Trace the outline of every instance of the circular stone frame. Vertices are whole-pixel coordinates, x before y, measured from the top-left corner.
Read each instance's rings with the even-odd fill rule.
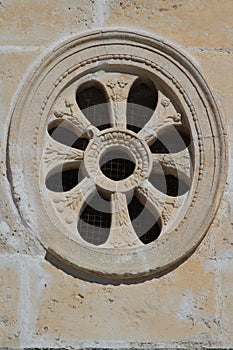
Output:
[[[126,129],[107,129],[97,134],[94,139],[92,139],[86,150],[87,155],[84,159],[84,166],[90,178],[93,178],[98,187],[108,192],[115,192],[119,191],[122,193],[126,193],[132,191],[135,186],[139,186],[144,179],[149,175],[152,165],[149,148],[147,144],[137,137],[135,133]],[[123,150],[130,155],[135,158],[136,167],[135,168],[133,174],[125,179],[118,182],[112,180],[106,177],[100,170],[99,163],[102,153],[112,149],[114,146],[119,148],[119,143],[122,150]]]
[[[118,279],[132,279],[163,272],[174,267],[193,252],[205,235],[215,215],[224,189],[226,173],[226,146],[224,126],[212,94],[206,82],[194,64],[178,49],[163,40],[144,34],[121,30],[110,29],[88,33],[73,37],[52,49],[28,77],[18,96],[13,112],[9,131],[8,146],[8,172],[14,200],[21,215],[34,234],[38,234],[41,243],[48,252],[60,260],[64,266],[68,265],[76,269]],[[60,92],[78,77],[94,69],[104,69],[105,65],[117,67],[126,67],[128,71],[143,70],[155,76],[179,98],[179,102],[186,114],[191,132],[193,145],[193,177],[189,195],[182,216],[174,230],[167,232],[151,244],[135,248],[125,249],[102,248],[84,245],[76,241],[65,232],[65,226],[60,224],[58,218],[50,207],[43,179],[41,179],[40,167],[48,117],[52,106]]]

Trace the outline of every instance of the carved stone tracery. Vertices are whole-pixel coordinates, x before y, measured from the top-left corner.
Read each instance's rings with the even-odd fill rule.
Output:
[[[43,219],[40,223],[32,218],[31,227],[40,233],[41,239],[46,248],[51,250],[65,262],[90,271],[129,278],[163,270],[175,263],[195,248],[204,235],[217,207],[224,178],[221,172],[224,167],[224,156],[220,160],[217,156],[219,148],[224,155],[224,132],[219,115],[205,82],[194,66],[175,49],[159,40],[138,34],[108,31],[74,39],[61,46],[48,57],[49,62],[62,53],[67,61],[67,70],[59,62],[52,66],[44,81],[37,78],[33,80],[28,98],[22,105],[20,101],[14,111],[11,133],[18,135],[20,145],[22,129],[16,116],[23,115],[36,133],[28,138],[34,146],[32,162],[28,162],[28,153],[22,144],[22,151],[27,173],[36,174],[28,179],[27,188],[35,189],[37,201],[35,209]],[[77,220],[81,217],[87,203],[91,205],[92,198],[97,190],[111,203],[111,224],[107,241],[100,246],[95,247],[80,236],[77,227]],[[148,121],[136,131],[127,130],[128,97],[133,85],[138,78],[150,81],[158,93],[157,105]],[[80,83],[85,84],[86,73],[88,84],[101,85],[107,98],[106,102],[109,106],[109,125],[102,131],[88,119],[88,115],[80,109],[75,97]],[[129,214],[129,199],[132,194],[158,219],[160,234],[151,239],[147,247],[136,233]],[[135,165],[133,172],[123,180],[115,181],[103,174],[100,163],[102,155],[116,149],[125,152]],[[86,138],[89,142],[86,149],[73,148],[54,140],[47,132],[51,124],[58,128],[66,123],[77,138]],[[83,174],[78,176],[76,185],[68,191],[58,192],[49,190],[46,186],[46,180],[60,170],[62,182],[64,169],[68,171],[79,169]],[[184,128],[190,139],[189,145],[183,144],[181,151],[170,153],[161,144],[161,134],[170,129],[179,135]],[[36,106],[42,120],[39,124],[28,116],[33,93],[38,90]],[[128,46],[128,54],[118,54],[120,44]],[[9,141],[10,159],[12,163],[15,143]],[[172,243],[178,241],[176,236],[177,232],[184,242],[175,248]],[[85,47],[84,59],[79,62],[79,49]],[[122,256],[129,255],[121,264],[116,249]],[[178,187],[185,183],[183,192],[179,192],[175,184],[178,180]],[[96,104],[96,117],[101,120],[101,115]],[[172,256],[166,256],[166,249],[174,252]],[[202,201],[205,195],[209,198],[203,207]],[[46,59],[37,70],[43,71]],[[199,218],[199,222],[193,222],[192,215]],[[208,157],[214,160],[214,164],[207,163]],[[115,49],[111,36],[118,43]],[[15,193],[21,193],[15,184]],[[102,43],[105,47],[105,54],[102,53]],[[140,115],[135,114],[135,120],[140,119]],[[41,125],[46,125],[47,130],[41,129]],[[169,189],[164,190],[160,181]],[[47,83],[54,80],[53,87]],[[69,56],[69,47],[74,57]],[[34,206],[34,195],[30,205]],[[147,262],[143,265],[141,256]],[[114,168],[114,159],[110,166]],[[98,72],[98,64],[102,66]],[[25,209],[18,208],[23,213]],[[93,261],[94,256],[99,258]]]

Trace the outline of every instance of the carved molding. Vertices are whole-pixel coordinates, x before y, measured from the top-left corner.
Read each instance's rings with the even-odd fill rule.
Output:
[[[64,263],[89,272],[103,274],[111,278],[128,279],[159,273],[173,267],[191,253],[201,241],[216,213],[225,183],[226,169],[226,154],[225,131],[221,117],[206,82],[196,67],[176,48],[159,39],[138,33],[113,30],[106,30],[81,35],[68,40],[52,50],[32,72],[17,99],[12,118],[9,133],[8,147],[9,170],[13,196],[22,194],[20,202],[15,201],[21,215],[27,222],[34,234],[38,234],[43,246],[61,259]],[[134,189],[151,210],[156,210],[160,216],[163,227],[161,236],[146,247],[135,238],[126,210],[117,214],[114,219],[121,224],[119,229],[113,227],[108,242],[101,247],[94,247],[83,242],[75,232],[77,217],[87,199],[93,195],[97,187],[117,198],[117,193],[126,194]],[[88,75],[99,73],[98,68],[105,73],[104,84],[113,114],[114,128],[101,131],[89,122],[70,96],[75,92],[81,79]],[[146,76],[156,85],[161,94],[158,107],[149,123],[137,134],[126,129],[124,112],[130,87],[135,77]],[[192,141],[189,152],[184,153],[184,164],[181,155],[160,155],[154,160],[148,147],[161,129],[167,125],[185,125],[189,130]],[[151,190],[148,178],[156,162],[172,173],[177,167],[184,178],[190,177],[190,191],[184,198],[169,198],[165,195]],[[45,187],[45,179],[63,160],[68,163],[72,161],[83,161],[86,178],[73,189],[63,194],[52,193]],[[113,147],[120,147],[127,150],[135,162],[135,169],[132,175],[116,184],[110,179],[106,180],[99,166],[99,160],[103,152]],[[48,143],[47,128],[51,120],[66,120],[76,127],[80,135],[86,134],[90,141],[85,153],[74,150],[68,153],[66,147]],[[19,183],[15,171],[22,163],[23,173],[23,180]],[[39,117],[31,118],[31,109]],[[24,203],[24,198],[28,198],[28,203]],[[25,145],[25,132],[28,138]],[[191,172],[190,161],[193,167]]]

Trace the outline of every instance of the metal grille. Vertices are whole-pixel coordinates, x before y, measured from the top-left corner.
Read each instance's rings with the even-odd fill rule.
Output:
[[[172,175],[165,175],[166,182],[167,188],[167,195],[175,197],[178,196],[179,190],[179,179]]]
[[[118,158],[114,158],[106,162],[101,166],[101,170],[105,176],[115,181],[119,181],[124,179],[130,176],[133,172],[135,168],[135,164],[131,161],[127,159]]]
[[[149,180],[155,188],[156,188],[160,191],[170,196],[175,197],[185,194],[189,189],[189,186],[182,180],[172,175],[163,174],[151,173]]]
[[[105,176],[115,181],[119,181],[124,179],[128,177],[133,173],[135,168],[135,164],[132,160],[130,156],[124,150],[116,148],[113,148],[104,154],[100,160],[100,166],[101,170]]]
[[[78,221],[77,227],[80,235],[85,241],[97,246],[105,243],[109,235],[111,224],[111,203],[96,193],[89,203],[86,204]],[[128,99],[127,110],[127,128],[137,133],[148,121],[154,112],[157,102],[157,93],[155,89],[149,87],[143,83],[137,83],[131,89]],[[89,87],[78,92],[76,97],[78,105],[91,124],[96,126],[101,130],[111,127],[110,122],[109,110],[106,98],[100,88],[94,87]],[[161,230],[159,218],[156,213],[152,214],[134,195],[128,206],[129,214],[134,229],[141,242],[148,245],[159,237]],[[130,159],[128,154],[121,150],[115,149],[103,156],[100,163],[101,170],[105,176],[115,181],[119,181],[128,177],[134,172],[135,166],[134,162]],[[48,188],[56,192],[62,192],[69,191],[79,183],[83,177],[80,169],[74,169],[72,170],[66,170],[52,176],[47,180],[46,184]],[[172,130],[174,132],[164,133],[161,138],[156,140],[150,147],[152,153],[169,153],[170,149],[177,151],[178,141],[187,147],[189,140],[179,132]],[[170,196],[179,196],[181,183],[175,176],[171,175],[152,173],[149,179],[154,186],[164,193]],[[75,133],[61,126],[57,126],[49,130],[49,134],[56,140],[66,145],[83,150],[87,148],[88,140],[85,138],[78,138]]]
[[[85,150],[87,146],[89,141],[85,138],[79,137],[73,132],[64,127],[59,125],[60,126],[54,127],[52,128],[48,131],[51,137],[57,141],[63,144],[71,147],[74,148],[82,150]]]
[[[154,153],[175,153],[179,152],[183,150],[187,147],[189,146],[191,141],[189,136],[183,127],[179,126],[170,126],[167,131],[163,132],[162,134],[158,136],[158,138],[150,147],[151,152]]]
[[[136,133],[138,133],[149,120],[151,116],[153,111],[152,111],[146,107],[140,105],[135,103],[128,103],[127,106],[127,129],[134,131]]]
[[[76,100],[79,106],[83,113],[92,125],[96,126],[99,130],[103,130],[112,126],[110,124],[109,107],[107,103],[107,99],[101,89],[94,86],[92,86],[77,92]]]
[[[152,242],[158,238],[160,234],[161,230],[159,223],[155,216],[141,203],[140,202],[136,196],[133,196],[133,197],[128,206],[129,214],[134,229],[141,242],[145,244],[148,244]]]
[[[174,197],[182,195],[189,191],[189,187],[183,180],[176,177],[172,175],[165,175],[167,187],[167,194]]]
[[[49,177],[46,182],[46,185],[49,190],[56,192],[65,192],[70,190],[76,186],[83,178],[83,177],[82,173],[80,169],[70,169],[72,170],[68,170],[60,172]]]
[[[150,146],[150,149],[153,154],[154,153],[160,154],[160,153],[164,154],[168,154],[169,152],[165,145],[158,139]]]
[[[137,81],[131,89],[128,97],[127,112],[127,128],[137,133],[149,120],[154,112],[157,104],[157,92],[154,87],[150,87],[144,82]]]
[[[78,222],[78,231],[81,237],[86,241],[92,244],[96,245],[100,245],[106,242],[109,235],[111,223],[111,211],[110,202],[104,199],[97,193],[94,198],[93,197],[90,203],[91,204],[87,204],[82,213]]]

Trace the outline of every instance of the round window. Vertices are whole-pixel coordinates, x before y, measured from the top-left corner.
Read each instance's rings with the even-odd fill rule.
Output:
[[[9,171],[14,199],[22,216],[34,234],[38,234],[42,245],[64,265],[113,278],[129,279],[163,272],[174,267],[194,250],[203,238],[216,212],[225,182],[226,151],[223,125],[211,93],[205,81],[195,66],[180,52],[169,44],[156,38],[130,32],[108,30],[86,34],[72,38],[53,49],[31,73],[16,102],[9,133]]]

